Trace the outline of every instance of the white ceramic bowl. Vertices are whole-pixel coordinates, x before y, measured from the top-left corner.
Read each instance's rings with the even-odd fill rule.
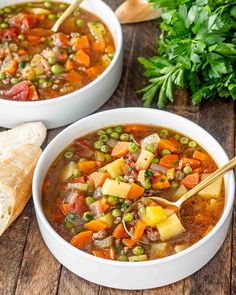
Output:
[[[116,53],[111,63],[105,71],[95,80],[86,86],[72,93],[54,99],[30,102],[14,101],[0,99],[0,126],[2,127],[11,128],[22,122],[39,121],[43,121],[48,128],[54,128],[69,124],[93,112],[103,105],[111,96],[117,87],[121,76],[123,61],[123,40],[121,27],[113,11],[101,0],[92,1],[88,0],[84,0],[80,6],[99,16],[107,26],[111,32],[116,46]],[[25,0],[1,0],[0,8],[16,3],[25,2]],[[61,0],[70,3],[73,1],[71,0]]]
[[[70,144],[75,138],[83,136],[98,129],[114,125],[136,123],[140,123],[161,126],[175,130],[195,140],[208,152],[209,152],[219,166],[223,165],[228,161],[228,157],[217,141],[208,133],[199,126],[184,118],[171,113],[157,110],[140,108],[127,108],[123,109],[116,109],[98,113],[80,120],[64,130],[49,144],[43,153],[37,165],[33,181],[33,195],[37,218],[41,233],[45,242],[52,253],[63,265],[73,272],[81,277],[98,284],[114,288],[125,289],[143,289],[163,286],[180,280],[194,273],[202,267],[214,256],[221,246],[226,236],[230,222],[233,204],[235,185],[233,172],[228,173],[225,177],[226,191],[226,199],[225,208],[221,218],[212,231],[204,238],[189,248],[177,254],[162,259],[136,263],[128,262],[121,262],[102,259],[86,253],[75,248],[60,237],[51,227],[44,215],[41,204],[41,191],[42,183],[50,165],[60,152]]]

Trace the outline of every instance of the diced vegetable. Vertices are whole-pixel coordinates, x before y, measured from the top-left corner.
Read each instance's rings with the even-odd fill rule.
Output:
[[[192,169],[196,169],[196,168],[200,167],[201,163],[200,161],[195,159],[189,158],[184,158],[180,159],[182,160],[184,166],[189,165]]]
[[[138,158],[136,163],[136,167],[141,170],[143,169],[147,169],[150,165],[152,160],[153,160],[154,156],[154,154],[144,149],[143,150],[142,148],[141,153]]]
[[[127,238],[123,238],[125,239],[122,239],[123,244],[129,248],[133,248],[136,244],[136,241],[132,239]]]
[[[119,181],[108,179],[106,179],[104,184],[103,185],[102,189],[102,193],[106,195],[111,195],[116,196],[122,198],[126,198],[128,194],[130,189],[131,189],[131,185],[130,184]]]
[[[120,223],[115,229],[113,232],[112,236],[115,238],[120,239],[124,238],[128,235],[127,234],[122,223]]]
[[[181,182],[181,184],[183,184],[186,188],[191,189],[196,186],[199,182],[199,173],[193,173],[195,174],[190,174],[185,177]]]
[[[126,197],[129,200],[134,200],[141,197],[142,196],[144,192],[144,188],[134,183],[131,183],[131,187]]]
[[[96,187],[102,186],[106,179],[109,178],[109,174],[105,172],[94,172],[88,176],[89,180],[92,180],[94,184],[95,188],[98,188]]]
[[[98,232],[98,231],[107,229],[109,227],[107,223],[103,221],[99,220],[91,220],[91,221],[85,224],[85,228],[89,230],[94,232]]]
[[[104,37],[102,36],[104,36],[106,32],[105,28],[103,24],[98,22],[88,22],[88,26],[92,35],[97,38],[99,39]]]
[[[147,259],[147,255],[145,254],[141,255],[132,256],[128,257],[129,261],[131,262],[135,262],[146,261]]]
[[[168,244],[163,242],[164,243],[154,243],[151,245],[150,254],[152,258],[159,258],[164,257],[168,255],[167,251],[168,247]]]
[[[71,189],[77,189],[83,191],[87,191],[88,189],[88,184],[86,183],[81,183],[77,182],[79,183],[68,183],[67,187]]]
[[[87,54],[82,50],[78,50],[78,51],[75,55],[74,59],[73,60],[77,62],[77,63],[82,65],[86,67],[89,67],[90,65],[90,56]]]
[[[166,176],[164,175],[159,175],[157,176],[153,179],[152,186],[153,189],[158,190],[165,189],[170,187],[170,184]]]
[[[160,140],[160,138],[157,133],[153,133],[155,134],[152,134],[144,138],[141,142],[141,147],[142,149],[146,149],[146,147],[150,144],[155,144],[157,146]]]
[[[161,149],[161,151],[165,149],[170,151],[174,153],[177,152],[178,152],[179,143],[176,141],[175,140],[161,139],[159,142],[158,147],[160,151]]]
[[[175,168],[172,168],[167,170],[167,175],[166,175],[168,180],[173,180],[175,177]]]
[[[84,173],[89,173],[96,168],[96,161],[85,161],[83,162],[79,162],[78,165],[79,169]]]
[[[223,177],[220,178],[208,186],[204,189],[199,192],[198,195],[204,198],[208,199],[215,198],[219,198],[221,196],[222,190],[223,181]]]
[[[91,244],[92,240],[92,231],[84,231],[73,237],[70,243],[74,246],[82,250],[86,250]]]
[[[112,237],[110,236],[108,237],[107,237],[101,240],[95,240],[94,243],[96,246],[97,247],[103,249],[105,249],[111,246],[112,244]]]
[[[60,182],[64,182],[72,176],[73,174],[74,169],[78,168],[77,167],[76,163],[72,161],[64,167],[61,172],[59,176],[59,180]]]
[[[113,224],[114,218],[111,213],[108,213],[103,216],[101,216],[97,219],[99,220],[106,223],[107,224],[109,228],[111,228]]]
[[[170,155],[165,155],[165,156],[161,158],[159,163],[160,165],[165,167],[168,168],[174,168],[178,166],[178,164],[179,156],[176,154],[168,154]]]
[[[176,245],[174,248],[175,252],[178,253],[184,250],[190,246],[188,245],[190,244],[186,243],[181,245]]]
[[[107,171],[111,178],[116,178],[118,176],[124,175],[125,171],[125,162],[123,158],[121,158],[112,162],[104,167],[103,168],[104,171]]]
[[[138,220],[135,225],[133,237],[133,240],[138,241],[142,238],[144,231],[146,227],[146,223],[141,220]]]
[[[195,159],[197,159],[201,161],[202,162],[204,162],[209,161],[209,157],[206,153],[202,152],[196,150],[195,152],[194,150],[193,157]]]
[[[185,230],[176,214],[173,214],[170,216],[165,220],[157,224],[157,228],[160,234],[161,240],[163,241],[171,239],[171,238],[176,236],[185,231]]]
[[[178,199],[188,192],[188,190],[184,185],[180,185],[180,186],[176,192],[175,192],[174,196],[177,200]]]
[[[154,227],[158,224],[157,223],[164,221],[166,218],[167,220],[167,215],[164,209],[160,206],[147,206],[146,209],[146,213],[141,216],[142,221],[143,221],[148,225],[152,227]]]
[[[131,143],[132,142],[118,141],[112,151],[111,156],[116,157],[121,157],[128,153],[129,151],[129,147]]]

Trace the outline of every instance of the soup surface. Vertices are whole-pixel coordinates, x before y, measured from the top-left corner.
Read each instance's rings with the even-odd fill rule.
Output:
[[[211,156],[194,141],[174,131],[152,126],[136,125],[110,127],[77,139],[60,154],[49,169],[44,182],[42,192],[42,202],[45,215],[51,225],[59,235],[76,247],[98,257],[122,261],[142,261],[161,258],[180,252],[198,241],[208,234],[216,224],[221,216],[224,206],[224,196],[223,179],[220,179],[184,203],[179,213],[175,206],[162,206],[149,197],[158,196],[174,201],[198,184],[205,177],[217,169],[216,165]]]
[[[0,97],[11,100],[26,101],[49,99],[61,96],[70,93],[83,87],[95,79],[108,67],[115,53],[115,47],[111,34],[105,24],[95,15],[81,8],[77,10],[69,17],[64,22],[57,33],[52,32],[51,29],[60,16],[68,6],[68,4],[57,2],[46,1],[44,2],[28,2],[10,6],[0,9]]]

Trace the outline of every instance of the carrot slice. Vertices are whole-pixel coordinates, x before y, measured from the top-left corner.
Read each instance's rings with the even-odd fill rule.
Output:
[[[65,80],[72,83],[75,82],[81,81],[82,80],[82,76],[78,73],[76,71],[72,70],[73,71],[68,72],[65,77]]]
[[[108,53],[113,53],[115,50],[114,46],[110,44],[111,45],[109,45],[105,48],[105,52]]]
[[[116,157],[120,157],[128,153],[129,152],[129,148],[130,142],[124,142],[118,141],[112,151],[111,156]]]
[[[80,64],[85,66],[88,67],[90,66],[90,59],[89,55],[88,55],[82,50],[77,50],[79,51],[75,54],[74,61],[75,61]]]
[[[97,257],[104,258],[105,258],[105,256],[101,250],[95,249],[93,251],[92,249],[92,254]]]
[[[101,198],[99,201],[100,206],[102,211],[105,212],[109,209],[111,205],[107,202],[106,198]]]
[[[86,228],[87,229],[93,232],[98,232],[98,231],[107,229],[109,227],[107,223],[103,221],[99,220],[93,220],[89,222],[84,225]]]
[[[27,99],[30,100],[38,100],[39,98],[38,94],[34,85],[32,85],[29,87],[29,91]]]
[[[104,249],[103,251],[106,259],[115,260],[116,256],[116,255],[115,251],[113,247],[108,248],[110,249]]]
[[[18,62],[17,61],[13,59],[14,60],[10,60],[7,64],[3,66],[1,70],[3,70],[1,71],[5,73],[14,74],[17,70],[18,66]]]
[[[103,185],[103,184],[108,177],[109,179],[109,174],[105,172],[94,172],[88,176],[88,179],[92,181],[93,181],[95,188],[96,188]]]
[[[119,239],[126,238],[127,234],[122,223],[120,223],[115,229],[113,232],[112,236],[115,238]]]
[[[199,173],[193,173],[195,174],[190,174],[185,177],[181,182],[181,184],[183,184],[186,188],[191,189],[196,186],[199,182]]]
[[[61,207],[62,211],[65,216],[72,211],[73,211],[73,206],[70,204],[65,203],[61,205]]]
[[[96,161],[86,161],[84,162],[79,162],[78,165],[80,169],[83,173],[88,173],[95,169],[96,167]]]
[[[129,200],[133,200],[141,197],[143,194],[145,190],[144,188],[134,183],[133,184],[132,182],[131,187],[129,191],[127,196],[125,197]]]
[[[135,225],[134,231],[133,238],[135,241],[139,241],[142,237],[146,227],[146,223],[142,222],[144,221],[138,220]]]
[[[193,156],[194,159],[197,159],[203,162],[208,161],[210,160],[209,156],[207,154],[203,152],[198,151],[194,151]]]
[[[164,175],[157,175],[159,176],[154,177],[154,179],[152,183],[152,188],[155,190],[165,189],[170,187],[170,184],[166,176]]]
[[[124,132],[127,133],[141,133],[146,131],[146,127],[142,126],[143,125],[134,124],[133,125],[129,125],[124,127]]]
[[[161,139],[158,144],[158,149],[161,150],[167,149],[168,150],[172,152],[178,152],[179,143],[176,141],[175,140]]]
[[[73,45],[73,50],[77,51],[83,49],[89,49],[90,47],[89,41],[87,36],[85,35],[83,36],[79,37],[81,38],[76,38],[76,39]]]
[[[72,71],[75,67],[75,63],[71,60],[67,60],[65,67],[66,71]]]
[[[80,232],[80,233],[73,237],[70,243],[74,246],[80,249],[85,250],[91,245],[92,240],[92,236],[93,232],[91,231],[83,231],[85,232]]]
[[[160,165],[165,167],[168,168],[176,168],[178,164],[179,158],[180,157],[176,154],[168,154],[170,155],[165,155],[165,156],[161,158],[159,163]]]
[[[201,164],[201,162],[199,160],[190,158],[182,158],[182,159],[184,166],[188,165],[193,169],[199,168]]]
[[[102,52],[102,54],[105,50],[105,43],[103,39],[100,39],[93,41],[92,45],[92,49],[93,51]]]
[[[129,248],[133,248],[135,246],[136,242],[137,241],[127,238],[123,238],[125,239],[122,239],[123,244],[127,246]]]

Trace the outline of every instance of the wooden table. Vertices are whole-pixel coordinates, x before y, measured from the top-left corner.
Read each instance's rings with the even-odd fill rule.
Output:
[[[36,220],[32,199],[15,223],[6,231],[0,239],[0,295],[6,294],[31,295],[35,294],[48,295],[58,294],[65,295],[96,295],[129,295],[163,295],[194,294],[198,295],[207,294],[236,294],[236,217],[234,217],[233,224],[230,228],[227,238],[222,248],[212,260],[203,268],[192,276],[173,285],[157,289],[142,291],[123,291],[106,288],[88,282],[76,276],[65,268],[54,258],[46,247],[41,237]],[[142,102],[136,91],[145,85],[146,80],[142,76],[142,68],[137,61],[138,56],[152,56],[155,52],[155,36],[159,32],[155,22],[149,22],[144,24],[131,25],[123,27],[125,52],[124,63],[124,70],[120,84],[115,94],[99,111],[112,108],[131,106],[142,106]],[[211,133],[222,145],[231,158],[235,153],[235,105],[230,100],[217,100],[213,102],[205,102],[199,107],[194,107],[188,102],[186,92],[177,92],[174,105],[168,105],[167,110],[185,117],[197,123]],[[63,128],[49,131],[46,144],[52,140]],[[120,0],[108,0],[106,1],[114,10],[122,1]]]

